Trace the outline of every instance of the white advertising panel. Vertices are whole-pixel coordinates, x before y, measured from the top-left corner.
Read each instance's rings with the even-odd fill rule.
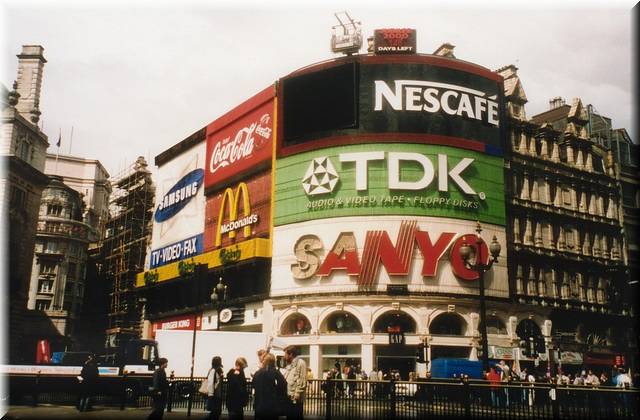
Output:
[[[204,141],[189,149],[158,168],[158,173],[156,189],[156,200],[153,217],[153,229],[151,245],[151,251],[148,255],[149,260],[147,268],[153,268],[195,256],[203,252],[203,240],[205,209],[204,184],[204,173],[206,144]]]
[[[458,250],[464,241],[476,249],[476,222],[437,217],[377,216],[373,217],[342,217],[326,219],[319,224],[318,220],[276,227],[274,233],[271,287],[271,296],[279,296],[324,293],[337,294],[368,290],[386,292],[389,285],[406,285],[409,292],[478,295],[477,274],[465,268]],[[488,296],[509,297],[506,257],[499,260],[485,276],[485,289]],[[484,263],[488,260],[488,246],[494,235],[502,246],[502,256],[506,253],[504,227],[483,223],[481,254]]]

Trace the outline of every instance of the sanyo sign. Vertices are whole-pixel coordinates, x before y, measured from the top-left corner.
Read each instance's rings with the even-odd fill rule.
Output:
[[[428,188],[437,176],[437,189],[443,193],[449,191],[449,179],[457,186],[459,190],[468,195],[477,195],[476,192],[461,175],[475,160],[471,158],[463,158],[450,168],[449,159],[446,154],[437,154],[437,171],[430,158],[423,154],[412,152],[395,152],[374,151],[368,152],[341,153],[338,157],[340,162],[355,165],[355,190],[365,192],[368,188],[368,168],[370,162],[386,160],[388,175],[387,181],[389,190],[397,190],[414,191]],[[339,177],[329,157],[319,157],[312,160],[302,181],[303,187],[308,195],[318,195],[332,192],[337,184]],[[413,162],[422,168],[422,177],[417,180],[408,181],[402,180],[401,171],[402,162]]]
[[[418,80],[395,80],[393,89],[383,80],[374,80],[375,96],[374,111],[382,111],[386,102],[395,111],[407,111],[435,113],[442,111],[446,114],[460,116],[481,121],[497,127],[499,123],[497,96],[487,97],[486,93],[478,90],[452,84]]]

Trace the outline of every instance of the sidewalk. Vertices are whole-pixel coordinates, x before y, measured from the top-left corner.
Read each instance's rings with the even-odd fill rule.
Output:
[[[2,419],[146,419],[151,411],[151,408],[127,408],[122,411],[116,408],[97,406],[93,410],[86,412],[78,412],[76,408],[72,406],[68,406],[46,405],[44,404],[37,407],[21,406],[9,406],[7,414]],[[191,417],[187,417],[186,410],[182,410],[169,413],[165,412],[163,419],[204,419],[208,413],[199,410],[193,411]],[[252,419],[253,415],[245,414],[245,419]],[[224,414],[221,418],[227,418]]]

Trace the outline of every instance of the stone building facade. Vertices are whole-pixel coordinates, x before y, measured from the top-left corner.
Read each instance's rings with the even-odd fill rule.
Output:
[[[2,308],[8,308],[8,327],[11,334],[8,349],[10,362],[24,360],[25,350],[22,337],[29,327],[24,323],[27,307],[27,296],[31,272],[41,194],[48,180],[44,173],[46,150],[49,144],[47,137],[37,125],[40,116],[39,103],[45,60],[42,47],[37,45],[24,45],[18,57],[18,74],[12,90],[2,97],[1,157],[7,172],[0,183],[0,193],[2,197],[2,214],[6,215],[8,259],[7,290],[2,295]]]
[[[524,108],[527,100],[515,66],[508,66],[497,71],[504,77],[509,123],[507,172],[510,183],[506,185],[507,207],[511,225],[508,241],[510,289],[514,303],[522,305],[532,313],[544,314],[552,327],[552,333],[544,338],[549,349],[560,349],[559,356],[571,352],[571,357],[588,365],[610,366],[616,361],[615,356],[631,355],[632,316],[628,291],[629,274],[627,263],[628,244],[623,233],[624,219],[618,166],[610,149],[602,142],[589,136],[589,113],[578,97],[569,106],[557,98],[550,102],[551,109],[527,120]]]
[[[65,184],[80,193],[84,202],[84,210],[83,219],[91,228],[89,235],[90,242],[96,243],[104,237],[104,231],[109,215],[109,198],[112,190],[109,180],[109,174],[99,160],[66,155],[46,154],[45,173],[49,175],[57,175],[62,177]]]
[[[75,339],[75,324],[81,309],[86,286],[85,278],[90,226],[83,221],[84,203],[80,194],[65,184],[60,176],[50,176],[48,185],[43,191],[38,221],[35,253],[29,290],[28,309],[30,309],[30,326],[29,331],[34,345],[39,340],[48,339],[52,351],[62,351],[70,349]]]

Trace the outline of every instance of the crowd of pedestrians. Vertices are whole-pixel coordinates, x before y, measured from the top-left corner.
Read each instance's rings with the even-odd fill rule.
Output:
[[[276,368],[276,357],[267,350],[258,351],[258,364],[249,375],[254,392],[254,406],[255,418],[261,420],[276,419],[280,416],[285,416],[290,420],[302,419],[309,371],[305,361],[299,357],[299,349],[295,346],[289,346],[284,349],[284,359],[287,365],[282,372]],[[227,408],[229,419],[240,420],[244,418],[244,409],[249,400],[249,391],[247,387],[248,376],[244,373],[248,367],[247,360],[243,357],[236,358],[233,368],[224,374],[222,357],[214,356],[211,361],[211,367],[208,371],[202,387],[206,389],[206,403],[207,419],[217,420],[221,417],[223,401]],[[165,370],[168,364],[167,359],[161,358],[159,368],[154,372],[152,389],[153,407],[148,419],[162,419],[167,400],[168,383]],[[226,376],[227,388],[223,398],[222,387]]]
[[[536,384],[554,384],[558,386],[590,387],[590,388],[614,386],[620,388],[628,388],[634,386],[639,386],[637,374],[634,381],[625,368],[614,366],[612,379],[603,371],[597,374],[591,369],[584,369],[574,374],[566,372],[559,368],[555,376],[548,373],[541,374],[526,368],[511,367],[502,359],[498,364],[490,368],[488,372],[484,372],[484,378],[490,383],[490,398],[492,406],[501,407],[508,407],[515,403],[530,406],[535,405],[537,399],[544,400],[548,398],[555,400],[557,391],[553,388],[548,391],[548,395],[543,394],[544,388],[536,387]],[[587,395],[582,392],[575,395]],[[513,385],[520,385],[521,390]]]

